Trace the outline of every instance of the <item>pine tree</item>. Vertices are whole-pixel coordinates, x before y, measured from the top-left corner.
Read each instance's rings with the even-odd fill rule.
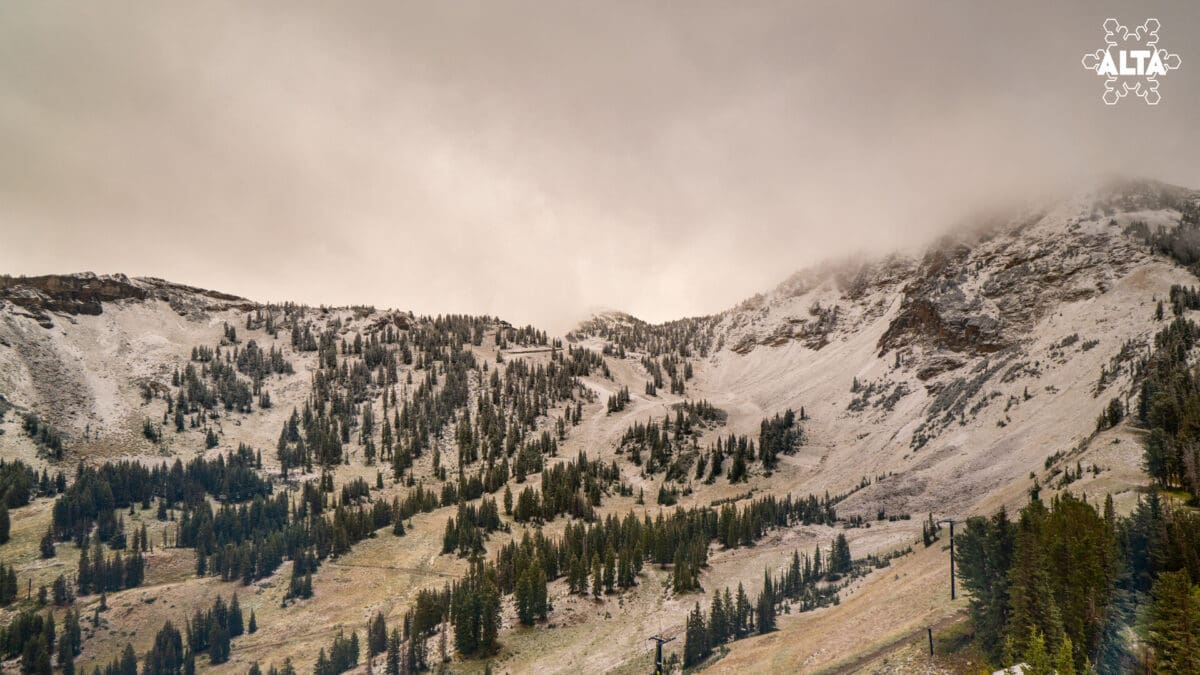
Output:
[[[1047,649],[1044,637],[1041,631],[1035,628],[1031,630],[1027,640],[1023,659],[1025,666],[1022,675],[1054,675],[1051,659]]]
[[[10,538],[10,526],[11,528],[10,518],[7,505],[0,499],[0,545],[8,542]]]
[[[975,517],[968,519],[956,542],[959,580],[969,596],[969,609],[979,644],[994,661],[1001,661],[1009,609],[1009,571],[1014,543],[1014,531],[1005,511],[1002,509],[991,518]]]
[[[381,610],[369,621],[367,635],[368,656],[373,657],[378,654],[383,653],[387,648],[387,631],[386,622]]]
[[[41,557],[44,559],[52,558],[56,556],[54,536],[54,527],[52,524],[41,540],[40,547]]]
[[[209,634],[209,645],[208,652],[211,665],[217,665],[226,662],[229,658],[231,649],[230,638],[230,633],[228,629],[214,622]]]
[[[387,646],[386,665],[385,671],[386,675],[400,675],[401,665],[401,641],[398,629],[393,629],[388,640]]]
[[[88,550],[88,539],[85,537],[80,548],[80,556],[78,564],[78,570],[76,578],[76,588],[79,595],[86,595],[90,593],[92,588],[92,568],[89,557]]]
[[[517,609],[518,620],[525,625],[532,625],[535,620],[535,615],[533,609],[533,594],[531,572],[531,568],[526,568],[519,578],[514,593],[514,599]]]
[[[739,582],[736,596],[736,600],[734,624],[734,631],[735,639],[740,639],[749,634],[753,624],[751,615],[752,611],[749,599],[744,589],[743,585]]]
[[[1200,671],[1200,588],[1191,583],[1186,571],[1162,573],[1153,586],[1152,595],[1153,600],[1150,611],[1148,641],[1156,653],[1156,668],[1162,672],[1195,673]]]
[[[233,595],[229,606],[227,624],[230,637],[238,637],[244,633],[244,628],[243,617],[236,591]]]
[[[119,671],[120,675],[137,675],[137,657],[131,644],[127,643],[120,658],[119,667]]]
[[[79,616],[78,611],[72,609],[67,611],[64,618],[64,624],[62,641],[70,646],[72,656],[77,655],[81,652],[82,646],[82,630],[79,621]]]
[[[1054,671],[1055,675],[1075,675],[1076,671],[1073,651],[1072,642],[1069,636],[1064,636],[1063,640],[1055,656],[1054,663]]]
[[[546,572],[544,567],[539,560],[535,558],[532,567],[534,574],[532,583],[533,599],[533,609],[536,616],[542,620],[546,619],[551,608],[549,598]]]
[[[68,640],[64,639],[59,642],[58,651],[58,664],[62,671],[63,675],[74,675],[75,670],[74,666],[75,654],[72,648],[72,643]]]
[[[769,571],[764,571],[764,586],[757,602],[758,632],[762,634],[770,632],[775,629],[775,605],[774,586]]]
[[[830,572],[841,575],[848,574],[852,568],[852,559],[850,549],[844,533],[839,533],[834,542],[832,547],[829,564]]]
[[[604,585],[606,594],[611,594],[615,592],[616,568],[615,555],[610,545],[606,550],[603,573]]]
[[[453,587],[451,594],[450,618],[454,625],[455,639],[457,650],[466,655],[491,652],[495,648],[500,622],[500,594],[496,585],[495,568],[485,565],[481,559],[476,557],[468,574]]]
[[[729,470],[728,478],[731,483],[736,483],[744,479],[746,476],[747,467],[744,453],[739,447],[734,453],[734,458],[733,463]],[[719,466],[715,464],[714,469]]]
[[[1010,594],[1010,612],[1006,631],[1015,651],[1022,653],[1028,651],[1030,638],[1036,633],[1040,636],[1046,649],[1056,649],[1063,633],[1062,619],[1056,600],[1041,536],[1047,512],[1041,501],[1034,500],[1023,510],[1016,535],[1012,566],[1009,572]]]
[[[50,659],[50,651],[51,647],[46,641],[44,635],[39,635],[26,640],[20,661],[21,673],[33,675],[51,675],[52,671]]]
[[[693,611],[689,613],[686,623],[684,651],[684,667],[690,667],[704,660],[709,652],[709,640],[703,615],[697,602]]]
[[[314,669],[314,675],[337,675],[327,655],[324,647],[321,647],[318,656]]]
[[[602,591],[602,569],[600,559],[598,554],[593,554],[591,567],[592,583],[592,593],[593,597],[598,599],[601,595]]]
[[[494,580],[490,575],[485,580],[483,584],[480,601],[481,617],[480,647],[484,653],[491,653],[495,648],[500,626],[501,597]]]
[[[713,649],[722,644],[726,641],[728,633],[728,627],[725,606],[720,592],[714,592],[709,614],[709,624],[708,628],[709,648]]]

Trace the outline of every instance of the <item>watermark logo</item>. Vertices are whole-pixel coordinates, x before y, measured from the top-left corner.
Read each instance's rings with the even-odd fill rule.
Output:
[[[1114,105],[1131,94],[1141,98],[1149,105],[1157,105],[1161,99],[1158,89],[1159,78],[1180,67],[1181,57],[1158,47],[1160,23],[1156,18],[1149,18],[1141,25],[1131,30],[1114,18],[1107,18],[1104,24],[1106,48],[1083,54],[1082,66],[1104,79],[1105,89],[1102,99],[1106,105]]]

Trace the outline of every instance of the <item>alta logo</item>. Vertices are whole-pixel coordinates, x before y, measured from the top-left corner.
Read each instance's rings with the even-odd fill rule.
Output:
[[[1141,98],[1149,105],[1157,105],[1161,99],[1158,89],[1159,78],[1180,67],[1181,57],[1158,47],[1158,33],[1161,23],[1155,18],[1148,18],[1142,25],[1130,30],[1114,18],[1108,18],[1104,23],[1106,47],[1083,55],[1082,63],[1085,68],[1105,78],[1105,91],[1101,99],[1108,105],[1114,105],[1131,93]]]

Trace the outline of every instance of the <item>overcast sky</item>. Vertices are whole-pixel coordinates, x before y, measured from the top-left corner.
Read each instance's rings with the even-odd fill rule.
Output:
[[[493,313],[562,330],[591,308],[620,308],[652,320],[719,311],[821,259],[919,244],[976,207],[1114,170],[1200,187],[1200,11],[1198,2],[1140,3],[1135,11],[1097,2],[747,2],[219,2],[74,2],[7,0],[0,2],[0,272],[28,274],[87,270],[157,276],[265,300],[371,304],[430,312]],[[1158,107],[1131,100],[1105,107],[1100,79],[1080,66],[1082,53],[1104,46],[1101,24],[1109,14],[1135,25],[1150,15],[1162,20],[1159,46],[1182,55],[1183,67],[1162,80]]]

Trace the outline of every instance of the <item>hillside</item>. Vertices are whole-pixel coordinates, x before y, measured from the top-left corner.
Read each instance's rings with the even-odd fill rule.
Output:
[[[920,546],[925,518],[959,518],[1021,507],[1035,484],[1048,493],[1067,489],[1129,513],[1147,481],[1142,465],[1142,432],[1126,422],[1098,431],[1097,419],[1113,404],[1129,410],[1140,363],[1169,319],[1155,314],[1174,286],[1193,286],[1191,235],[1200,192],[1133,180],[960,229],[917,257],[845,261],[807,270],[723,313],[653,325],[620,313],[599,314],[561,338],[492,317],[420,316],[397,310],[272,305],[150,278],[81,274],[0,280],[0,455],[75,485],[78,464],[97,469],[107,461],[133,460],[148,467],[217,459],[264,479],[259,503],[285,494],[287,552],[273,568],[260,562],[237,574],[197,573],[197,543],[179,546],[183,518],[253,500],[234,498],[230,480],[185,498],[165,498],[166,477],[142,503],[116,504],[129,535],[145,526],[145,579],[135,587],[108,593],[101,622],[92,624],[101,594],[82,594],[74,601],[84,618],[79,667],[108,664],[130,643],[139,656],[149,651],[164,620],[181,627],[195,612],[235,593],[259,630],[234,638],[228,661],[199,667],[229,673],[291,661],[306,673],[340,633],[356,631],[365,646],[367,623],[379,612],[393,628],[418,604],[418,594],[475,575],[473,557],[494,561],[505,545],[538,531],[565,542],[557,565],[568,568],[576,545],[601,564],[606,550],[624,564],[635,547],[591,542],[579,523],[648,519],[690,507],[746,507],[760,499],[813,496],[835,519],[797,510],[729,545],[703,538],[703,550],[638,551],[637,581],[593,598],[550,576],[548,619],[522,626],[514,598],[502,592],[497,652],[454,657],[454,672],[638,672],[650,668],[654,633],[683,638],[688,611],[709,607],[714,592],[742,584],[751,597],[798,552],[830,551],[843,534],[854,557],[896,556],[845,575],[838,600],[779,614],[777,632],[734,642],[710,667],[717,672],[809,672],[870,662],[904,637],[957,620],[966,604],[947,598],[948,559],[941,545]],[[54,558],[39,554],[43,537],[57,522],[54,490],[10,510],[13,540],[0,546],[0,565],[12,565],[23,590],[74,578],[79,568],[81,516],[55,533]],[[306,482],[332,482],[316,499],[336,523],[374,518],[343,541],[294,511],[310,501]],[[229,565],[221,546],[264,559],[269,533],[236,537],[217,531],[204,565]],[[501,503],[507,487],[519,507],[474,530],[462,527],[463,504]],[[310,549],[321,559],[311,575],[311,598],[294,593],[294,551]],[[431,663],[447,641],[452,654],[462,636],[434,620],[423,637]],[[522,490],[533,487],[546,503],[534,518],[517,520]],[[443,554],[449,517],[457,517],[461,538]],[[427,489],[434,502],[414,507],[413,494]],[[731,434],[761,446],[746,456]],[[0,619],[11,625],[24,601],[18,600]],[[541,472],[572,463],[566,479]],[[553,547],[528,544],[542,562]]]

